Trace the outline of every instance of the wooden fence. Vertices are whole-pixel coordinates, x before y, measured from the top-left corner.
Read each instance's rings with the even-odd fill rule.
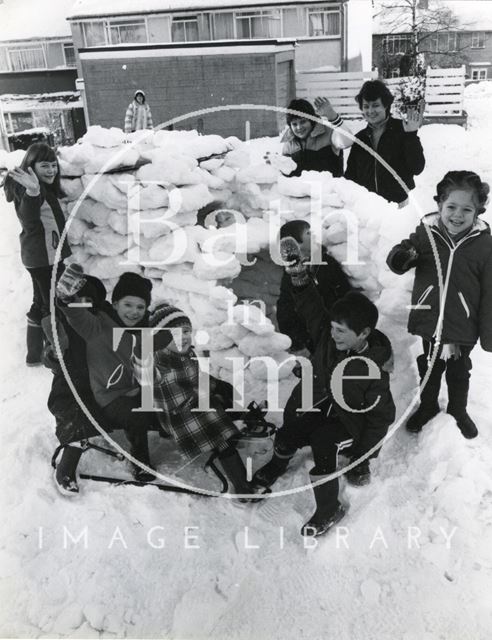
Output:
[[[340,115],[346,118],[361,118],[360,111],[354,99],[364,81],[378,78],[378,71],[343,73],[335,73],[316,70],[298,72],[296,80],[296,91],[297,97],[305,98],[311,101],[317,96],[326,96]],[[427,69],[425,99],[426,103],[425,116],[429,121],[434,118],[459,117],[464,116],[463,104],[465,81],[465,66],[453,69]],[[394,93],[398,87],[407,78],[393,78],[384,80]]]

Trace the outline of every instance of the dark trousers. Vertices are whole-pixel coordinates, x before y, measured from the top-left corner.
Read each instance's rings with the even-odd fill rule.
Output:
[[[44,267],[28,268],[27,270],[31,276],[33,288],[33,301],[30,309],[27,315],[30,320],[39,324],[42,318],[50,314],[50,295],[53,266],[42,266]],[[59,264],[57,268],[57,273],[56,280],[58,280],[63,270],[63,265]]]
[[[320,413],[306,413],[293,420],[286,421],[275,437],[274,452],[280,457],[288,457],[293,455],[297,450],[310,445],[315,466],[310,472],[311,477],[327,475],[336,471],[338,464],[338,456],[341,450],[348,448],[353,444],[353,438],[338,418],[332,414],[325,403]],[[338,498],[339,485],[338,477],[323,484],[322,503],[318,504],[319,498],[316,505],[327,513],[334,513],[339,505]]]
[[[429,380],[422,394],[423,399],[428,398],[429,402],[437,402],[443,373],[445,373],[449,399],[448,404],[448,413],[458,413],[466,409],[470,375],[472,364],[470,356],[473,347],[460,345],[460,357],[456,359],[452,358],[445,361],[438,359],[443,347],[440,347],[437,359],[430,375]],[[423,339],[423,347],[424,353],[417,358],[418,367],[421,378],[426,374],[429,364],[429,360],[435,347],[435,343]]]
[[[139,393],[134,396],[120,396],[107,405],[102,410],[103,414],[109,425],[113,429],[122,429],[130,435],[139,432],[158,429],[158,412],[151,412],[133,411],[141,406],[141,398]]]

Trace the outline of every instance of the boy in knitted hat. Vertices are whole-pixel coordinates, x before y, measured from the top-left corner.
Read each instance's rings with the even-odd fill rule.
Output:
[[[80,265],[71,264],[63,273],[57,286],[58,303],[72,328],[85,340],[91,388],[96,402],[102,411],[104,418],[112,429],[123,429],[131,445],[130,451],[131,455],[150,467],[147,430],[156,424],[155,413],[136,411],[141,405],[140,387],[133,374],[132,359],[135,346],[141,339],[139,330],[132,332],[130,328],[147,326],[152,285],[151,281],[137,274],[128,272],[121,275],[112,292],[112,305],[104,301],[97,313],[91,313],[89,309],[71,305],[86,282],[86,278]],[[155,477],[139,467],[134,466],[135,479],[144,481],[151,480]],[[123,333],[115,348],[114,329],[122,327],[129,329]]]
[[[153,376],[154,406],[162,410],[157,415],[171,434],[180,450],[192,460],[205,452],[216,451],[226,474],[237,494],[252,494],[251,488],[246,478],[246,470],[233,441],[239,432],[219,399],[222,383],[210,375],[211,411],[198,411],[199,366],[192,344],[192,323],[183,311],[166,303],[158,303],[151,314],[149,325],[157,330],[154,336],[154,369]],[[149,384],[150,377],[146,365],[139,359],[135,358],[135,371],[142,384]]]

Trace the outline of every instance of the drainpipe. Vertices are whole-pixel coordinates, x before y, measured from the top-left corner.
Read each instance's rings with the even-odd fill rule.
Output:
[[[341,35],[341,63],[340,67],[342,72],[346,72],[348,69],[348,36],[347,13],[347,2],[344,2],[341,6],[341,20],[342,24]]]

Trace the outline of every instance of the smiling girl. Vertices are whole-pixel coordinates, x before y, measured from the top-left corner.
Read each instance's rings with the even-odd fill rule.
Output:
[[[478,433],[477,427],[466,411],[471,367],[470,353],[479,338],[483,350],[492,351],[492,239],[489,225],[477,216],[484,212],[490,187],[471,171],[453,171],[446,174],[437,187],[438,212],[428,214],[410,237],[393,248],[386,261],[393,272],[401,275],[411,268],[416,269],[408,327],[409,332],[422,337],[424,353],[416,359],[421,380],[426,376],[433,352],[437,349],[437,359],[421,392],[421,405],[407,422],[407,430],[416,433],[440,411],[438,400],[442,375],[445,371],[448,393],[447,412],[454,417],[464,437],[473,439]]]
[[[55,264],[55,255],[66,222],[59,201],[64,195],[60,186],[59,166],[55,152],[50,146],[44,143],[34,143],[28,149],[20,166],[9,172],[5,182],[5,191],[7,202],[13,202],[22,228],[20,236],[22,261],[31,276],[33,288],[33,302],[28,313],[27,348],[26,364],[31,367],[41,363],[41,354],[43,346],[43,336],[42,323],[46,333],[50,335],[50,324],[49,317],[51,277],[54,265],[58,269],[59,263]],[[61,248],[60,262],[71,254],[66,240]]]

